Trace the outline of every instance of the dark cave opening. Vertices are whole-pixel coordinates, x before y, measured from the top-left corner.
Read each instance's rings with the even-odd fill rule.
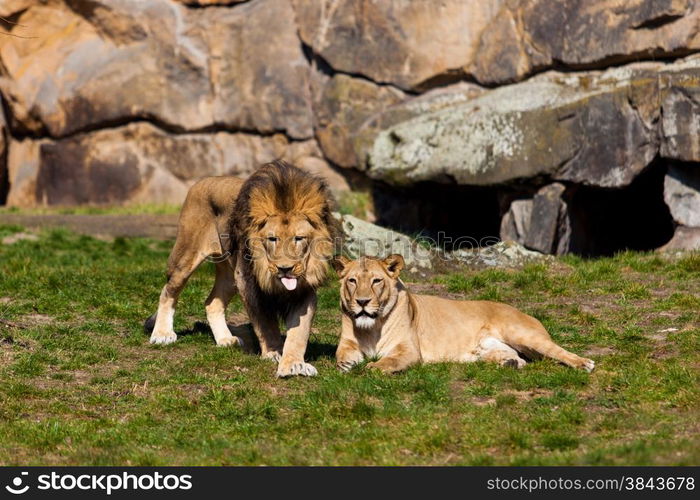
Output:
[[[624,250],[648,251],[661,247],[671,239],[674,233],[675,225],[668,207],[664,201],[664,179],[667,169],[667,162],[658,158],[627,187],[616,189],[607,189],[584,186],[574,186],[569,203],[570,220],[572,233],[569,251],[582,256],[609,256]]]
[[[520,197],[531,198],[539,186],[527,184],[492,187],[478,187],[424,182],[410,187],[399,188],[380,183],[374,184],[372,191],[375,210],[378,224],[415,236],[429,238],[445,250],[489,245],[499,241],[501,217],[507,209],[510,201]],[[675,225],[663,196],[664,182],[668,161],[657,159],[628,186],[614,189],[568,184],[563,197],[566,201],[568,222],[571,229],[570,239],[565,248],[571,253],[587,257],[608,256],[624,250],[650,251],[661,247],[673,237]]]
[[[494,187],[479,187],[423,182],[410,187],[398,188],[378,183],[374,184],[372,194],[378,224],[412,235],[430,239],[442,248],[449,251],[457,247],[465,249],[478,245],[494,244],[499,240],[500,224],[500,211],[498,193]]]

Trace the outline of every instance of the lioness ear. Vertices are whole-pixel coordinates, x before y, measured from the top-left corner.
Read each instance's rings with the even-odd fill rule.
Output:
[[[345,268],[350,261],[351,260],[342,255],[338,255],[331,260],[331,264],[336,271],[341,278],[345,269]]]
[[[405,264],[404,258],[399,254],[393,254],[384,259],[383,263],[389,276],[393,278],[397,278],[403,268]]]

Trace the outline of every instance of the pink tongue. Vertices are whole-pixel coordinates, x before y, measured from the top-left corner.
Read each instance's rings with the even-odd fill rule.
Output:
[[[297,285],[297,278],[282,277],[281,280],[286,289],[290,290],[290,291],[295,289]]]

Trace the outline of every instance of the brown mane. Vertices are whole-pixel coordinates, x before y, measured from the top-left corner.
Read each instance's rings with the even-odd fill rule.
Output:
[[[329,260],[333,255],[340,232],[338,223],[332,215],[333,199],[326,184],[322,179],[283,161],[278,160],[261,166],[244,184],[236,200],[230,223],[230,234],[234,235],[233,241],[234,245],[248,278],[253,278],[264,292],[272,291],[271,278],[265,257],[257,254],[253,255],[249,246],[249,240],[253,231],[262,226],[268,218],[277,215],[303,215],[315,229],[313,240],[315,251],[310,252],[306,266],[305,279],[310,287],[315,288],[321,284],[327,273]]]

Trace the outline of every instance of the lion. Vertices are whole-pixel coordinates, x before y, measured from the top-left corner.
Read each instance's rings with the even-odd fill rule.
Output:
[[[401,371],[414,364],[446,361],[471,362],[480,360],[496,362],[502,365],[522,368],[528,359],[548,357],[570,366],[591,372],[595,366],[594,361],[576,355],[555,344],[542,324],[536,319],[506,304],[487,301],[461,301],[432,296],[410,294],[399,276],[405,262],[401,255],[393,254],[384,259],[365,257],[352,261],[342,256],[334,259],[333,264],[340,278],[342,319],[342,330],[336,354],[337,368],[346,372],[366,358],[380,358],[366,365],[386,373]]]
[[[206,258],[215,262],[215,284],[205,303],[206,316],[217,346],[244,345],[243,339],[232,334],[227,325],[225,315],[226,308],[235,293],[239,292],[260,346],[261,356],[278,362],[277,377],[298,375],[313,376],[318,372],[304,357],[317,304],[316,290],[326,277],[339,227],[332,214],[333,200],[325,181],[283,161],[275,161],[259,168],[245,181],[232,176],[210,177],[200,180],[190,188],[180,214],[176,240],[168,261],[167,282],[161,292],[157,312],[147,320],[144,326],[153,344],[168,344],[176,341],[177,336],[173,329],[175,305],[189,277]],[[286,339],[283,343],[280,330],[280,319],[287,323]]]

